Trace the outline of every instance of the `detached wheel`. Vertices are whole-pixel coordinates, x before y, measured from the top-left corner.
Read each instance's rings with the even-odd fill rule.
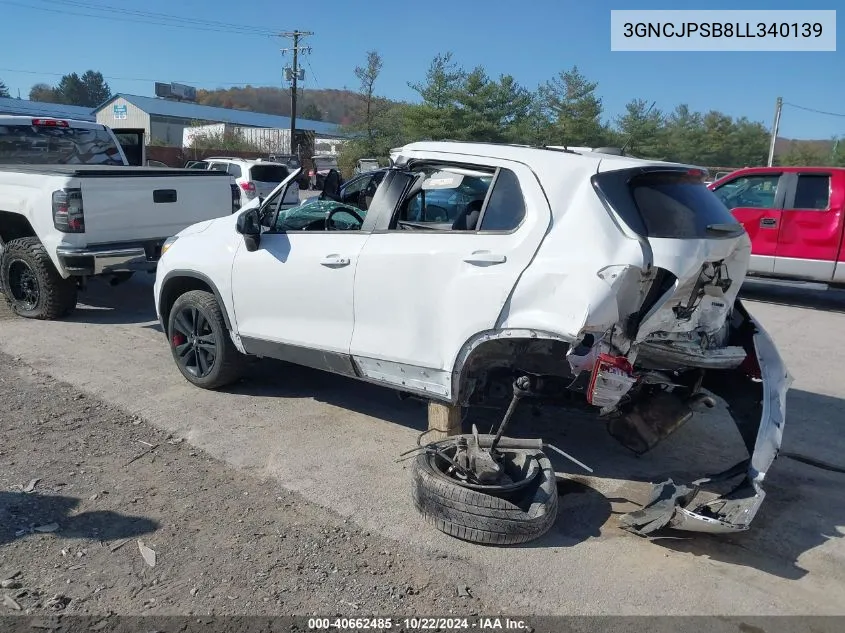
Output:
[[[413,464],[413,500],[419,512],[440,531],[463,540],[484,544],[507,545],[529,542],[540,537],[549,530],[557,518],[558,498],[555,472],[547,456],[541,452],[502,451],[523,473],[532,469],[527,468],[528,460],[536,459],[534,474],[529,484],[512,486],[510,491],[500,496],[479,491],[461,484],[447,474],[448,462],[437,455],[424,453],[417,456]]]
[[[63,279],[50,259],[45,248],[36,237],[27,237],[13,240],[5,244],[0,255],[0,283],[8,305],[15,314],[27,318],[46,320],[54,320],[68,315],[75,309],[77,302],[77,284],[73,278]]]
[[[206,389],[216,389],[232,383],[241,378],[246,366],[246,357],[238,351],[231,339],[223,317],[222,310],[213,294],[205,291],[189,291],[176,299],[169,314],[167,332],[173,357],[182,375],[194,385]]]

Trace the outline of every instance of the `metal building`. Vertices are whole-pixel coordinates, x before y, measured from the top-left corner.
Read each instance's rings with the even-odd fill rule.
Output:
[[[5,115],[61,118],[74,119],[94,122],[96,120],[91,108],[11,98],[0,97],[0,114]]]
[[[192,125],[218,123],[229,123],[241,126],[268,128],[290,128],[290,118],[281,116],[202,105],[190,102],[159,98],[147,97],[119,93],[95,109],[96,121],[115,129],[128,128],[146,130],[146,144],[154,142],[177,147],[182,145],[184,130]],[[297,118],[297,128],[312,131],[320,137],[337,138],[341,137],[336,124]]]

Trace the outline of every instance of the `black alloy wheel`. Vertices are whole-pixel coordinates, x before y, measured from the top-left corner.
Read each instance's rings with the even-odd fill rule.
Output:
[[[184,306],[176,313],[171,338],[171,343],[176,352],[177,362],[190,374],[198,378],[205,378],[212,372],[218,353],[218,341],[212,328],[208,317],[197,306]]]

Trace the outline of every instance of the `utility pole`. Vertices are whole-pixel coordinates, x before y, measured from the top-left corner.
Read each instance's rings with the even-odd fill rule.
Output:
[[[771,136],[768,160],[768,166],[771,167],[773,163],[775,147],[778,134],[783,102],[782,98],[778,96],[776,103],[775,116]]]
[[[292,67],[285,67],[285,79],[291,82],[291,102],[290,133],[291,153],[294,153],[294,144],[296,124],[297,92],[298,80],[304,80],[305,75],[304,70],[299,68],[299,54],[301,50],[303,54],[311,52],[311,47],[300,47],[300,40],[305,37],[313,35],[313,32],[296,30],[280,33],[281,37],[287,38],[292,40],[292,47],[281,49],[283,54],[290,52],[293,54]]]

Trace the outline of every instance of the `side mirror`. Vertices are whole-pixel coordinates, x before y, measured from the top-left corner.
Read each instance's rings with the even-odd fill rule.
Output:
[[[247,250],[251,252],[257,250],[260,242],[261,227],[260,224],[260,217],[258,209],[253,208],[241,213],[237,220],[236,227],[237,232],[243,235]]]

